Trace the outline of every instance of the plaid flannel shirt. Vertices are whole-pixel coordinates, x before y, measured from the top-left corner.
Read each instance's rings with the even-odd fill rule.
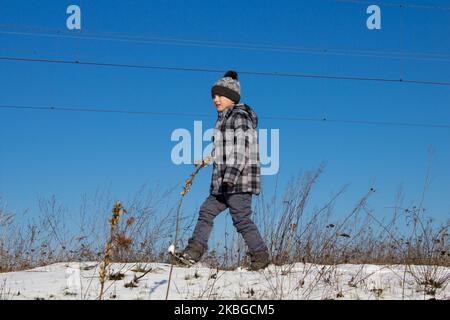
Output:
[[[259,195],[260,191],[260,166],[259,151],[257,137],[257,127],[258,121],[256,113],[247,105],[243,104],[237,104],[231,108],[227,108],[219,114],[215,126],[213,139],[214,145],[211,155],[213,160],[213,169],[210,190],[211,194],[218,195],[225,192],[230,193],[238,193],[247,192]],[[232,183],[233,187],[225,187],[225,183]]]

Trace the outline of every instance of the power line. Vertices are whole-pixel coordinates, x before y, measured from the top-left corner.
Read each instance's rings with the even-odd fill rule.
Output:
[[[394,59],[429,60],[436,61],[450,61],[450,54],[434,52],[398,52],[394,51],[342,49],[312,47],[281,45],[252,43],[244,42],[229,42],[211,41],[191,39],[152,37],[133,35],[128,35],[117,33],[95,33],[71,31],[70,32],[59,29],[48,29],[26,26],[16,26],[13,28],[9,25],[0,24],[0,28],[4,28],[4,30],[0,30],[0,34],[6,34],[36,36],[64,38],[86,40],[94,40],[115,41],[133,43],[145,43],[171,45],[192,46],[203,47],[222,48],[261,51],[269,51],[310,54],[350,56],[356,56],[377,58]]]
[[[35,106],[4,105],[0,105],[0,109],[32,110],[49,111],[83,112],[102,113],[106,113],[127,114],[144,116],[173,116],[196,117],[214,117],[214,115],[209,114],[189,113],[171,112],[173,113],[165,112],[157,112],[137,111],[106,109],[102,108],[100,109],[68,107],[50,106],[41,107]],[[318,118],[294,117],[272,116],[260,116],[259,119],[272,120],[297,121],[312,122],[352,124],[371,125],[382,125],[393,126],[410,127],[433,128],[441,128],[450,129],[450,124],[434,124],[420,123],[398,122],[369,121],[363,120],[330,119],[326,117]]]
[[[136,115],[159,116],[175,116],[198,117],[213,117],[213,115],[207,114],[180,113],[180,112],[173,113],[169,112],[157,112],[139,111],[117,110],[113,109],[95,108],[96,109],[88,108],[59,107],[49,106],[44,107],[30,106],[6,105],[0,105],[0,109],[7,109],[30,110],[53,111],[83,112],[100,113],[106,113],[129,114]]]
[[[265,118],[273,120],[282,120],[305,121],[310,121],[319,122],[326,123],[324,122],[336,123],[351,124],[374,125],[383,125],[394,126],[411,127],[434,128],[445,128],[450,129],[450,124],[435,124],[415,123],[397,122],[373,121],[359,120],[329,119],[325,117],[323,118],[307,118],[285,117],[259,117],[263,119]]]
[[[428,9],[443,10],[447,11],[450,10],[450,7],[438,6],[431,5],[413,4],[398,3],[386,2],[380,2],[376,3],[376,1],[353,0],[335,0],[336,2],[347,3],[353,3],[360,4],[371,5],[375,4],[381,6],[386,6],[403,7],[407,8],[424,9]]]
[[[174,67],[151,65],[125,64],[117,63],[107,63],[90,61],[70,60],[43,59],[0,56],[0,60],[20,62],[27,62],[48,63],[72,65],[82,65],[102,67],[118,67],[123,68],[146,69],[161,70],[194,72],[215,73],[222,73],[226,70],[200,68],[182,67]],[[279,77],[308,78],[338,80],[369,81],[389,83],[420,84],[425,85],[446,86],[450,86],[450,82],[440,81],[431,81],[408,79],[393,79],[372,77],[340,76],[317,74],[294,73],[274,72],[264,72],[241,70],[238,73],[243,74],[260,76]]]

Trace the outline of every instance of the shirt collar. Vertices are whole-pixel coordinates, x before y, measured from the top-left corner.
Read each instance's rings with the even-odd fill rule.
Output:
[[[232,110],[234,107],[235,106],[227,108],[221,112],[218,113],[219,118],[226,118],[231,114]]]

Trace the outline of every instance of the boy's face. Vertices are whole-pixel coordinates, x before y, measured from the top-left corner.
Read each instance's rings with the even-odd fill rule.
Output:
[[[223,96],[216,95],[213,97],[213,101],[216,108],[218,112],[222,112],[223,110],[232,106],[235,104],[232,100],[228,98]]]

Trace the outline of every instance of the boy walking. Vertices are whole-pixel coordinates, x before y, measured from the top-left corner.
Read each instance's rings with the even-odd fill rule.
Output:
[[[267,267],[269,263],[268,250],[256,226],[251,219],[252,209],[252,196],[260,194],[260,172],[259,155],[256,131],[258,120],[256,113],[246,104],[239,104],[240,98],[240,84],[238,80],[238,74],[234,71],[229,71],[214,84],[211,90],[212,98],[218,113],[218,117],[215,125],[213,141],[214,147],[212,152],[213,164],[213,170],[210,188],[210,194],[200,207],[198,220],[192,236],[182,254],[184,258],[193,262],[199,261],[208,248],[208,241],[213,225],[214,218],[220,213],[228,208],[237,231],[242,235],[248,248],[248,253],[251,259],[250,269],[255,271]]]

